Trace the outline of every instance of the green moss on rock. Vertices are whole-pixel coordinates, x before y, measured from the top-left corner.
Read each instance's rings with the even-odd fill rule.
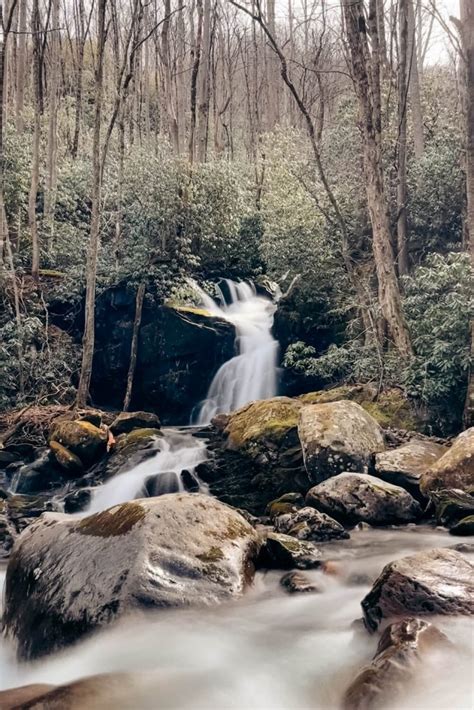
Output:
[[[296,430],[298,422],[298,415],[302,404],[299,400],[286,397],[276,397],[271,399],[253,402],[241,408],[231,415],[225,431],[228,436],[231,447],[238,449],[243,447],[247,448],[264,440],[279,444],[292,429]]]
[[[143,507],[137,503],[129,502],[114,508],[106,510],[83,519],[78,525],[76,529],[79,534],[97,537],[112,537],[124,535],[130,531],[136,524],[145,517],[145,511]]]

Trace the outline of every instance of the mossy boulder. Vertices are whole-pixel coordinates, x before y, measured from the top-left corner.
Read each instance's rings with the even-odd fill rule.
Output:
[[[83,464],[80,458],[57,441],[50,441],[50,448],[57,463],[62,469],[71,474],[77,474],[82,472],[84,468]]]
[[[474,566],[462,553],[447,549],[434,549],[422,551],[387,564],[362,602],[365,623],[369,631],[376,631],[383,621],[409,615],[456,615],[461,614],[470,615],[474,614]]]
[[[431,492],[431,501],[435,510],[435,517],[438,523],[446,526],[450,528],[462,519],[470,515],[474,515],[474,488],[467,491],[463,491],[455,489],[449,489]]]
[[[271,399],[255,401],[230,414],[224,433],[228,438],[228,444],[230,448],[240,450],[244,449],[249,455],[257,457],[261,451],[261,447],[272,447],[281,445],[297,431],[299,410],[303,407],[300,401],[286,397],[276,397]]]
[[[5,595],[4,631],[17,644],[19,658],[29,659],[44,655],[73,642],[82,636],[127,614],[154,608],[210,605],[240,595],[252,580],[260,543],[258,533],[237,512],[209,496],[197,494],[176,494],[129,502],[79,520],[60,514],[47,515],[27,528],[17,541],[7,569]]]
[[[131,432],[136,429],[160,429],[160,419],[155,413],[147,412],[121,412],[114,420],[111,425],[110,428],[114,436]]]
[[[308,541],[300,540],[288,535],[271,531],[265,534],[259,556],[258,561],[258,566],[263,568],[272,569],[309,569],[321,567],[321,552],[312,542]]]
[[[343,471],[367,471],[375,453],[384,450],[385,446],[382,431],[378,423],[357,403],[345,400],[335,402],[307,405],[302,407],[299,413],[298,432],[303,452],[305,465],[309,478],[316,483],[322,481]]]
[[[378,476],[387,482],[404,487],[415,497],[419,496],[420,479],[447,451],[446,447],[426,439],[413,439],[404,445],[375,455],[375,471]]]
[[[471,427],[458,436],[449,450],[421,477],[420,486],[421,491],[428,495],[433,491],[452,488],[466,491],[474,486],[474,427]]]
[[[353,525],[363,522],[373,525],[387,525],[414,522],[420,517],[422,512],[419,504],[405,489],[388,483],[368,474],[361,474],[349,472],[344,472],[325,481],[310,489],[306,497],[306,504],[334,518],[342,524]]]
[[[450,532],[452,535],[467,536],[474,536],[474,513],[462,519],[450,528]]]
[[[108,435],[106,430],[95,426],[89,422],[83,421],[63,421],[54,426],[53,430],[50,437],[50,442],[56,442],[63,446],[78,457],[84,465],[88,465],[99,459],[106,451],[107,447]]]

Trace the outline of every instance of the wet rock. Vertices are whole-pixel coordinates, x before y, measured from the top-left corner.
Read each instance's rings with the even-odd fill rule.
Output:
[[[423,439],[415,439],[400,447],[376,454],[375,461],[375,471],[378,476],[387,482],[404,487],[415,497],[419,497],[420,493],[419,488],[421,476],[446,453],[447,448],[431,441]]]
[[[470,493],[451,489],[432,492],[430,497],[435,509],[435,516],[438,523],[439,524],[451,527],[464,518],[474,514],[474,496]]]
[[[412,522],[419,518],[422,512],[419,503],[403,488],[390,484],[374,476],[363,474],[345,472],[331,478],[310,489],[306,497],[306,504],[331,516],[343,524],[354,525],[360,522],[364,522],[373,525],[386,525]]]
[[[191,472],[187,470],[183,470],[181,473],[181,482],[185,490],[189,492],[198,492],[200,488],[199,482],[195,475]]]
[[[48,490],[58,484],[61,480],[61,473],[57,466],[54,458],[49,450],[42,450],[34,462],[21,466],[14,474],[15,481],[12,480],[12,489],[19,494],[32,494]]]
[[[371,663],[360,671],[345,693],[342,704],[343,710],[370,710],[391,705],[407,688],[407,684],[415,675],[422,659],[432,650],[450,644],[445,635],[434,626],[426,621],[415,618],[408,618],[392,624],[386,628],[379,642],[375,656]]]
[[[307,576],[300,572],[290,572],[281,577],[280,584],[290,593],[318,593],[322,590],[307,577]]]
[[[115,436],[125,433],[129,433],[135,429],[144,429],[148,428],[155,429],[160,429],[160,419],[155,413],[141,411],[137,412],[121,412],[115,419],[109,428]]]
[[[280,515],[274,520],[275,529],[279,532],[290,535],[302,540],[308,540],[318,542],[323,542],[335,539],[348,539],[350,536],[343,526],[328,515],[310,507],[305,507],[296,512]]]
[[[470,515],[462,519],[449,529],[452,535],[469,536],[474,535],[474,515]]]
[[[449,550],[450,549],[451,549],[467,554],[474,554],[474,542],[472,543],[466,543],[462,542],[464,543],[458,543],[454,545],[450,546]]]
[[[57,442],[73,453],[86,465],[88,465],[96,461],[106,452],[108,436],[106,431],[84,421],[64,421],[56,425],[53,429],[50,439],[53,442]]]
[[[125,471],[127,471],[153,456],[160,450],[160,442],[163,435],[159,429],[137,429],[127,434],[123,434],[118,437],[115,445],[109,455],[102,458],[89,472],[87,476],[90,482],[98,483],[106,480]]]
[[[451,448],[421,477],[420,488],[423,493],[428,495],[435,491],[442,489],[458,489],[466,491],[474,487],[474,426],[461,434],[455,439]]]
[[[299,417],[298,432],[302,447],[306,469],[311,480],[316,483],[345,471],[366,471],[374,453],[384,450],[384,440],[382,431],[378,423],[357,403],[343,400],[331,403],[308,405],[301,409]]]
[[[210,605],[241,594],[252,579],[260,542],[257,532],[235,511],[211,497],[198,494],[175,494],[132,501],[81,519],[72,519],[62,514],[46,515],[26,529],[16,542],[7,570],[5,590],[4,631],[16,643],[19,658],[32,659],[72,643],[89,632],[127,614],[153,608]]]
[[[159,496],[171,493],[177,493],[180,489],[180,485],[178,475],[173,471],[168,472],[163,472],[148,478],[145,483],[146,494],[151,497]]]
[[[233,449],[244,449],[251,457],[256,458],[267,449],[287,444],[293,445],[297,440],[296,434],[298,421],[298,415],[301,405],[300,401],[286,397],[276,397],[271,399],[252,402],[229,415],[229,419],[224,432],[228,439],[228,446]]]
[[[0,467],[3,468],[12,463],[19,461],[20,457],[17,453],[10,451],[6,451],[0,448]]]
[[[448,549],[434,549],[417,553],[392,562],[385,566],[381,574],[375,582],[372,589],[361,602],[367,628],[371,631],[375,631],[383,620],[409,614],[421,615],[434,614],[474,614],[474,565],[461,553]]]
[[[265,511],[272,519],[280,515],[287,513],[295,512],[304,505],[304,498],[302,494],[291,492],[283,495],[268,504]]]
[[[25,710],[23,709],[36,706],[30,703],[35,703],[55,687],[55,685],[39,683],[37,684],[31,684],[6,690],[0,691],[0,707],[3,710]],[[47,710],[47,705],[44,709]]]
[[[73,491],[65,496],[63,500],[64,508],[64,512],[68,514],[76,513],[86,509],[91,501],[92,493],[91,489],[85,488]]]
[[[6,501],[6,508],[8,519],[12,524],[16,532],[20,532],[28,525],[32,522],[32,519],[37,518],[45,512],[53,510],[53,504],[50,496],[40,494],[36,495],[30,495],[16,494],[9,497]]]
[[[82,472],[84,468],[81,459],[61,444],[56,441],[50,441],[50,448],[56,461],[61,468],[71,474],[77,474]]]
[[[290,536],[278,533],[269,532],[265,537],[263,546],[261,548],[258,560],[258,566],[269,569],[306,569],[319,568],[321,565],[321,553],[313,543],[305,541],[298,540]]]
[[[0,559],[5,559],[9,557],[13,544],[15,535],[15,531],[8,518],[7,511],[7,505],[4,500],[0,502]]]

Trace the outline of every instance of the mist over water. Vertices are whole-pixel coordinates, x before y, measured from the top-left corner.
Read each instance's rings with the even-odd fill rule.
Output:
[[[216,414],[232,412],[251,401],[273,397],[277,392],[277,368],[278,344],[271,332],[276,306],[271,300],[257,294],[253,284],[225,280],[226,289],[218,288],[219,304],[198,288],[203,304],[213,314],[231,322],[236,328],[236,355],[221,366],[211,383],[206,399],[200,406],[195,419],[198,424],[208,424]]]

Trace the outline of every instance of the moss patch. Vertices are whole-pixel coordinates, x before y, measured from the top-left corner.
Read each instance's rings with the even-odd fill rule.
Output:
[[[302,403],[298,400],[285,397],[277,397],[272,399],[253,402],[232,414],[224,432],[229,436],[229,442],[233,447],[238,448],[265,439],[278,443],[289,430],[297,427],[298,421],[298,416]]]
[[[136,429],[127,434],[120,435],[117,439],[116,451],[122,451],[129,446],[141,443],[145,443],[150,440],[158,436],[163,437],[161,430],[154,428],[139,428],[141,429]]]
[[[90,516],[82,520],[75,529],[79,534],[97,537],[112,537],[124,535],[132,529],[134,525],[145,517],[145,511],[139,504],[133,503],[127,503],[116,508],[98,513]]]
[[[173,305],[172,303],[167,303],[168,306],[181,313],[188,313],[192,315],[196,315],[204,317],[213,317],[210,311],[202,307],[186,306]]]

